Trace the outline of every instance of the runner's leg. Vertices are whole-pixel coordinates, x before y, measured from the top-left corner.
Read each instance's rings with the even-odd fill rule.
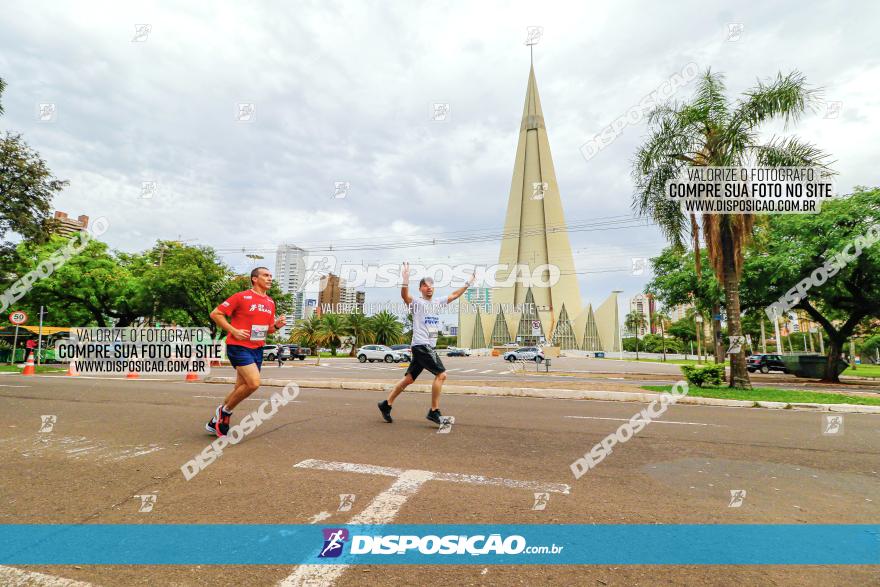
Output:
[[[231,412],[238,404],[249,396],[260,387],[260,372],[255,362],[247,365],[236,367],[237,375],[237,382],[235,387],[227,396],[224,402],[226,409]]]
[[[442,386],[447,377],[446,373],[445,371],[436,375],[432,383],[432,387],[431,410],[438,410],[440,397],[442,390]]]
[[[408,371],[403,378],[399,381],[391,391],[387,399],[388,404],[392,405],[394,401],[405,389],[408,386],[414,382],[414,380],[412,376]]]

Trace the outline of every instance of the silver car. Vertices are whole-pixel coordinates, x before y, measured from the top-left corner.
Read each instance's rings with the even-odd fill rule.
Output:
[[[356,355],[360,363],[368,362],[383,361],[387,363],[398,362],[405,360],[406,355],[399,351],[394,350],[387,346],[383,345],[365,345],[357,350]]]
[[[508,352],[503,355],[504,360],[512,362],[518,360],[534,361],[539,363],[544,361],[544,355],[542,350],[537,347],[522,347]]]

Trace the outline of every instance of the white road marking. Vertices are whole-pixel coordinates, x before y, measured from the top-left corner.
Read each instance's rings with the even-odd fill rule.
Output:
[[[492,369],[486,370],[480,372],[481,374],[490,373],[494,372],[493,368]]]
[[[719,427],[728,427],[723,425],[689,422],[670,421],[658,420],[652,420],[653,423],[688,425],[706,426]],[[617,421],[629,421],[631,418],[619,418],[601,417],[579,416],[564,416],[565,418],[582,419],[612,420]]]
[[[293,467],[341,472],[369,474],[393,477],[397,478],[390,487],[376,496],[363,511],[351,518],[347,524],[353,525],[366,524],[387,524],[392,522],[408,499],[417,493],[423,484],[432,480],[484,485],[491,485],[568,494],[571,488],[567,485],[562,484],[522,481],[454,473],[442,473],[420,470],[407,470],[396,468],[361,464],[308,459],[298,463]],[[304,587],[309,585],[332,586],[335,582],[350,565],[301,565],[290,575],[279,583],[279,587]]]
[[[31,386],[23,385],[14,385],[0,384],[0,387],[22,388],[26,387],[30,387]]]
[[[0,583],[6,587],[92,587],[90,583],[82,582],[55,576],[25,570],[7,566],[0,566]]]
[[[310,519],[310,524],[315,524],[331,517],[331,514],[325,511],[321,511]]]
[[[460,372],[465,373],[476,371],[478,369],[467,369],[469,370],[464,370]]]

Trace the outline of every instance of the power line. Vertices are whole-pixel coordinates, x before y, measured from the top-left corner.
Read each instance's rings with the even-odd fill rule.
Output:
[[[409,248],[505,240],[513,238],[560,233],[593,232],[600,232],[642,227],[650,225],[645,221],[628,217],[615,220],[596,221],[567,226],[561,225],[490,234],[477,234],[470,236],[464,236],[443,238],[431,237],[414,237],[420,240],[378,242],[374,243],[342,244],[335,244],[330,243],[323,246],[301,247],[310,253],[385,250],[391,250]],[[214,250],[219,253],[227,253],[238,252],[244,249],[250,252],[274,252],[278,247],[218,247]]]

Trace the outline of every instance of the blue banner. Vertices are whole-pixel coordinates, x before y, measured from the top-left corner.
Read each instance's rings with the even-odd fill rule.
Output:
[[[216,564],[271,565],[282,564],[477,564],[481,565],[556,564],[637,565],[819,565],[880,564],[880,525],[394,525],[376,526],[139,524],[135,525],[12,525],[0,525],[0,564],[30,565],[59,564],[211,565]]]

